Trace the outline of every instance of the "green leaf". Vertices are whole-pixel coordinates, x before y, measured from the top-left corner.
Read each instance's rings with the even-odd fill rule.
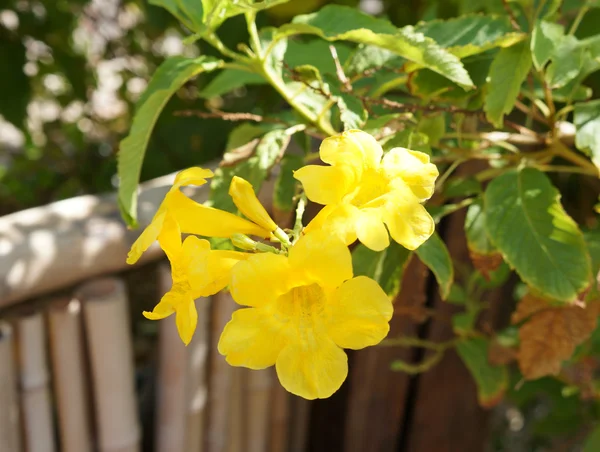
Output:
[[[467,312],[461,312],[453,315],[451,319],[454,332],[458,335],[462,336],[467,335],[473,331],[477,317],[478,313],[474,311]]]
[[[391,242],[390,246],[384,250],[379,252],[372,251],[361,243],[356,246],[352,253],[354,276],[367,276],[377,281],[390,298],[394,298],[400,292],[403,272],[410,259],[411,253],[403,247],[395,242]]]
[[[149,0],[149,4],[162,7],[167,10],[174,16],[184,25],[191,30],[197,31],[194,23],[182,7],[181,2],[177,0]],[[201,1],[198,1],[199,7],[202,8],[202,4]]]
[[[519,171],[512,171],[495,178],[488,186],[484,196],[486,227],[489,237],[508,263],[514,268],[524,282],[534,289],[551,298],[562,301],[569,302],[576,300],[579,293],[589,285],[591,278],[590,261],[582,235],[577,225],[566,213],[560,203],[560,196],[547,177],[537,169],[527,168]]]
[[[243,86],[265,84],[268,82],[260,75],[252,72],[234,69],[224,69],[205,87],[200,91],[199,96],[203,98],[209,98],[221,96]]]
[[[478,201],[470,206],[467,211],[465,219],[465,233],[469,250],[480,255],[487,255],[495,253],[496,249],[490,239],[485,228],[486,218],[482,202]]]
[[[250,157],[240,161],[233,166],[221,167],[217,169],[211,183],[211,191],[209,204],[214,207],[232,212],[236,212],[237,209],[234,204],[228,193],[231,181],[234,176],[238,176],[248,181],[253,187],[256,193],[258,193],[270,170],[277,161],[281,159],[290,140],[290,136],[287,130],[281,129],[277,129],[266,133],[255,148],[254,152]],[[235,153],[235,149],[228,152]],[[224,157],[225,160],[227,153]]]
[[[591,259],[591,263],[592,273],[595,277],[600,271],[600,229],[593,230],[588,230],[583,232],[584,237]]]
[[[343,93],[337,97],[337,104],[340,111],[340,119],[344,126],[344,130],[361,129],[365,123],[368,117],[368,115],[361,101],[356,97],[349,93]]]
[[[163,108],[174,93],[187,81],[200,73],[215,70],[222,66],[223,61],[204,56],[192,59],[176,56],[165,61],[155,72],[146,90],[137,103],[136,110],[129,135],[121,141],[118,157],[118,175],[120,180],[118,197],[121,213],[127,224],[131,226],[137,226],[137,188],[145,152],[154,126]]]
[[[531,43],[532,61],[537,70],[541,70],[550,59],[555,50],[557,44],[564,34],[564,27],[559,24],[542,20],[541,21],[537,21],[532,33]]]
[[[596,166],[600,168],[600,100],[593,100],[588,102],[575,104],[574,111],[574,123],[576,127],[576,132],[575,143],[577,148],[589,155]]]
[[[446,131],[446,123],[445,116],[443,113],[440,113],[429,116],[423,116],[420,120],[416,131],[426,135],[429,139],[428,143],[432,146],[437,146],[440,140],[444,135]]]
[[[419,258],[434,274],[438,283],[441,297],[445,300],[449,295],[454,279],[454,271],[451,257],[445,244],[435,231],[432,236],[415,251]]]
[[[553,89],[561,88],[578,76],[583,66],[585,47],[581,46],[579,41],[574,36],[564,36],[559,42],[551,58],[551,62],[546,71],[546,78]]]
[[[481,183],[473,177],[467,177],[465,178],[456,178],[452,179],[445,184],[444,183],[443,193],[446,198],[465,197],[476,195],[482,193],[482,188]]]
[[[294,171],[295,171],[304,165],[304,160],[302,156],[288,153],[282,158],[280,171],[276,180],[274,190],[273,204],[274,208],[281,212],[288,213],[293,211],[294,207],[294,203],[293,199],[296,194],[296,190],[298,182],[293,176]]]
[[[526,35],[513,30],[507,17],[501,17],[481,15],[467,15],[447,20],[436,20],[422,23],[415,26],[415,31],[420,32],[434,40],[441,46],[460,58],[462,58],[484,52],[495,47],[506,47],[524,39]]]
[[[488,88],[484,103],[484,108],[488,120],[498,127],[502,127],[504,115],[510,112],[513,108],[523,82],[527,76],[532,64],[531,53],[527,42],[521,42],[507,48],[501,49],[495,58],[490,68]]]
[[[505,366],[494,366],[489,363],[488,357],[489,339],[478,338],[470,338],[459,341],[456,345],[456,351],[475,380],[478,390],[478,399],[480,404],[484,407],[491,407],[500,402],[508,386],[509,379],[507,370]]]
[[[432,39],[424,37],[421,33],[416,32],[413,27],[406,27],[398,30],[389,22],[366,15],[354,8],[335,5],[327,5],[316,13],[298,16],[294,19],[293,23],[284,25],[280,28],[276,40],[298,34],[311,34],[319,36],[329,41],[344,40],[363,44],[374,45],[392,52],[407,59],[441,74],[464,87],[471,87],[473,84],[468,74],[457,57],[439,47]]]
[[[600,424],[586,437],[583,447],[582,452],[597,452],[600,448]]]

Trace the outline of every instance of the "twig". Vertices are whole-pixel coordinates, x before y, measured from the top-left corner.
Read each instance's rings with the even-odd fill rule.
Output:
[[[520,134],[528,136],[534,137],[542,141],[543,139],[538,133],[526,127],[519,124],[513,122],[505,118],[504,122],[505,126],[512,128],[520,133]]]
[[[197,110],[182,110],[173,112],[175,116],[184,117],[189,117],[194,116],[202,118],[216,118],[231,121],[244,121],[267,122],[274,122],[288,125],[283,121],[274,118],[266,118],[260,115],[250,113],[236,112],[225,112],[218,110],[214,110],[210,112],[205,112]]]
[[[336,49],[334,45],[329,45],[329,49],[335,64],[337,77],[342,85],[344,91],[348,92],[352,92],[352,86],[344,71],[341,63],[338,57]]]
[[[536,106],[533,103],[530,108],[519,100],[516,100],[515,107],[524,113],[541,123],[547,125],[547,119],[540,114],[537,110]]]
[[[472,110],[460,108],[452,106],[421,105],[415,104],[407,104],[383,98],[379,99],[375,99],[366,97],[359,97],[365,100],[366,102],[382,106],[391,109],[396,109],[408,112],[422,111],[427,112],[446,112],[450,113],[473,114],[477,115],[480,114],[480,110]]]
[[[517,21],[513,11],[508,3],[508,0],[502,0],[502,4],[508,15],[511,23],[511,25],[515,30],[520,31],[521,31],[521,29]]]

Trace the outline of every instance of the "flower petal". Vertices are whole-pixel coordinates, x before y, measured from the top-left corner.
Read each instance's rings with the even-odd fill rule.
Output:
[[[194,300],[190,298],[184,302],[179,303],[176,308],[176,324],[180,337],[186,346],[188,345],[192,338],[197,325],[198,316]]]
[[[161,247],[172,264],[178,258],[182,248],[181,234],[178,223],[175,220],[167,211],[159,234],[157,238]]]
[[[393,314],[393,307],[390,299],[377,283],[369,277],[359,276],[344,283],[335,291],[330,302],[330,318],[327,332],[330,338],[340,347],[352,349],[359,349],[379,343],[389,333],[389,322]]]
[[[238,263],[233,267],[231,274],[231,293],[234,299],[238,304],[257,307],[266,305],[274,301],[281,295],[289,290],[288,283],[288,279],[290,272],[290,267],[286,256],[269,253],[254,254],[246,260]]]
[[[348,373],[347,354],[324,334],[318,334],[312,330],[303,331],[304,340],[288,344],[280,353],[276,362],[276,369],[278,377],[283,387],[290,392],[306,399],[327,398],[340,388]]]
[[[231,213],[200,204],[186,197],[183,193],[177,191],[168,194],[168,208],[170,212],[179,224],[181,232],[195,234],[207,237],[231,237],[234,233],[238,233],[256,236],[266,238],[270,238],[270,232],[259,226],[245,219]]]
[[[391,179],[399,177],[407,184],[420,201],[423,201],[430,198],[434,192],[435,181],[439,174],[437,167],[431,163],[428,155],[422,152],[407,149],[399,147],[390,150],[383,158],[382,162],[385,172]]]
[[[167,212],[159,210],[150,223],[142,232],[133,244],[128,254],[126,262],[131,265],[136,263],[144,252],[155,242],[163,226],[164,220]]]
[[[319,230],[327,231],[332,236],[338,236],[347,246],[357,240],[356,229],[356,222],[361,211],[356,207],[350,204],[337,204],[325,206],[306,227],[304,230],[307,235],[314,231]]]
[[[374,209],[366,209],[361,211],[356,222],[356,232],[358,240],[371,249],[375,251],[381,251],[389,246],[389,234],[384,224],[378,211]]]
[[[234,312],[232,318],[225,327],[219,341],[218,352],[225,356],[228,363],[234,366],[241,366],[253,369],[263,369],[274,365],[279,354],[286,343],[285,330],[285,324],[278,322],[270,308],[243,308]]]
[[[301,182],[307,197],[312,201],[324,205],[337,203],[341,201],[342,197],[350,191],[355,181],[353,176],[353,172],[349,171],[347,166],[331,166],[307,165],[294,172],[294,177]]]
[[[308,281],[318,281],[319,285],[327,287],[337,287],[352,277],[352,260],[350,251],[344,243],[338,237],[332,236],[327,231],[319,230],[304,235],[293,246],[289,252],[289,262],[296,279],[303,273],[308,276]]]
[[[387,206],[384,210],[384,220],[393,239],[400,244],[409,250],[413,250],[417,248],[429,238],[433,234],[435,226],[433,219],[424,207],[419,202],[397,202],[393,207]]]
[[[169,316],[175,312],[175,308],[173,302],[174,300],[172,295],[168,291],[162,298],[159,303],[155,306],[152,312],[144,311],[143,314],[147,319],[152,320],[158,320],[163,319]]]
[[[247,181],[239,177],[234,176],[231,182],[229,190],[229,194],[232,198],[234,203],[243,214],[249,219],[263,228],[269,231],[273,231],[278,228],[275,222],[274,222],[258,199],[251,184]]]
[[[322,143],[320,149],[320,154],[321,160],[332,165],[350,165],[357,169],[357,175],[362,174],[362,168],[375,168],[379,166],[383,152],[381,147],[371,135],[365,132],[358,130],[350,130],[337,135],[326,138]]]
[[[206,179],[215,176],[211,170],[198,167],[193,167],[181,171],[176,175],[174,183],[171,189],[173,191],[177,190],[183,186],[193,185],[200,186],[206,184]]]

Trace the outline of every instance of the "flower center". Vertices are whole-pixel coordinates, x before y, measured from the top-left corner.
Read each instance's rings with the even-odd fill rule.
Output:
[[[357,207],[361,207],[370,202],[387,194],[390,190],[388,177],[384,173],[378,169],[373,169],[371,168],[364,171],[361,179],[355,190],[347,195],[347,200],[353,205]]]
[[[301,323],[311,323],[313,318],[321,314],[324,309],[326,298],[324,291],[318,284],[311,284],[302,286],[295,287],[286,293],[280,296],[277,301],[277,306],[280,313]]]

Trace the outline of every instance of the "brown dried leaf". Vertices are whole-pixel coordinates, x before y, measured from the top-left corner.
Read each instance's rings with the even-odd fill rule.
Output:
[[[532,317],[519,329],[520,345],[518,356],[519,365],[523,376],[527,379],[534,379],[549,375],[556,375],[560,372],[562,361],[571,357],[576,347],[587,339],[596,327],[598,311],[596,302],[584,308],[577,306],[562,306],[558,307],[550,306],[546,301],[546,309],[540,310],[539,301],[527,300],[527,306],[522,308],[521,317],[514,316],[518,318],[525,318],[524,312],[529,312]],[[525,301],[525,297],[521,302]]]
[[[230,167],[236,165],[242,161],[247,160],[254,155],[256,149],[260,141],[260,138],[256,138],[245,144],[229,151],[224,154],[222,160],[219,165],[221,167]]]
[[[475,268],[480,271],[483,277],[488,281],[490,280],[490,273],[496,270],[502,264],[503,260],[501,253],[485,254],[481,254],[474,251],[470,249],[469,254]]]
[[[548,300],[534,296],[528,292],[518,303],[515,312],[513,312],[511,319],[511,323],[515,324],[519,323],[528,318],[533,314],[540,311],[547,309],[552,308]]]
[[[580,390],[581,399],[587,400],[597,398],[599,395],[596,390],[594,382],[596,373],[600,366],[600,362],[596,357],[587,356],[580,361],[573,364],[562,369],[561,374],[562,379],[569,385],[577,386]]]
[[[505,347],[495,340],[493,340],[490,345],[488,352],[488,359],[491,364],[499,366],[508,364],[516,360],[517,356],[517,349],[509,347]]]

